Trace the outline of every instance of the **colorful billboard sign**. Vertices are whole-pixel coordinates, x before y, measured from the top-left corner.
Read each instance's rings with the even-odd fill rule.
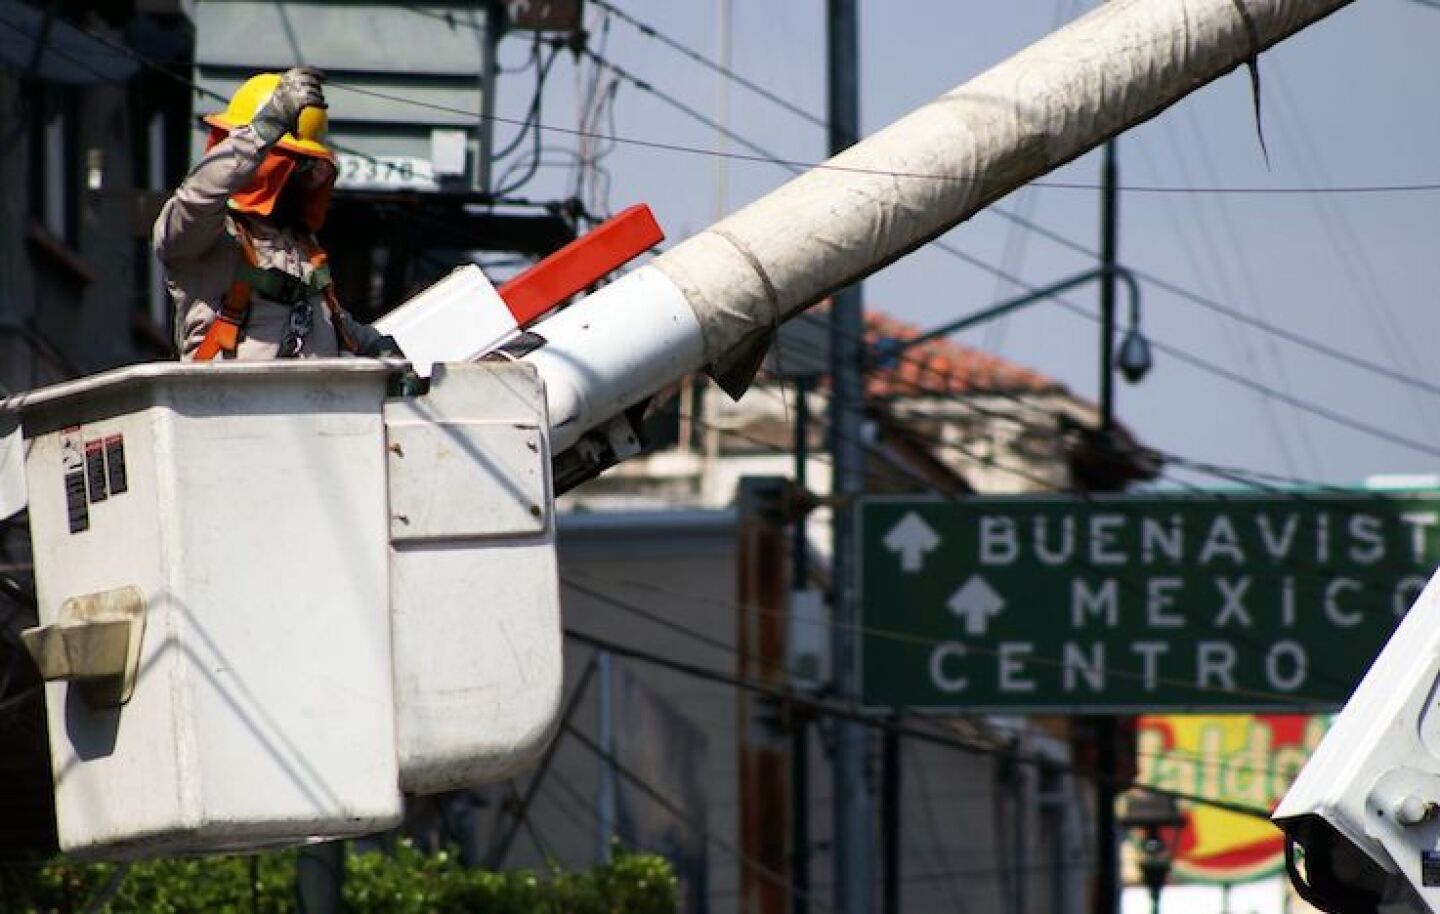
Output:
[[[1275,807],[1319,743],[1329,723],[1329,716],[1238,715],[1152,715],[1139,717],[1137,755],[1137,783],[1192,796],[1269,811]],[[1187,823],[1180,835],[1173,868],[1173,878],[1182,881],[1237,883],[1271,875],[1283,869],[1282,833],[1266,820],[1197,803],[1182,803]]]

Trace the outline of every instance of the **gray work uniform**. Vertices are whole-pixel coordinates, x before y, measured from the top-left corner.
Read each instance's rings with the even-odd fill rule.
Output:
[[[164,205],[154,225],[152,241],[156,255],[166,269],[168,289],[175,308],[174,336],[181,359],[190,360],[218,314],[245,256],[230,221],[244,219],[261,269],[276,268],[307,283],[313,271],[299,233],[276,227],[267,220],[232,211],[226,206],[230,195],[247,187],[269,151],[249,126],[237,128],[208,151]],[[259,289],[251,289],[249,315],[232,358],[259,360],[275,358],[290,321],[292,305],[267,299]],[[333,317],[320,289],[308,296],[313,321],[299,354],[303,357],[334,357],[341,353],[332,319],[338,319],[362,352],[381,336],[376,330],[358,322],[343,311]]]

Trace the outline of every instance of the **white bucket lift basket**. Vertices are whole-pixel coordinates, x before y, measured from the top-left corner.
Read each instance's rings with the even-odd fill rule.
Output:
[[[377,831],[396,823],[401,810],[394,736],[387,576],[382,404],[391,368],[370,360],[229,364],[153,364],[124,369],[31,393],[19,405],[27,443],[26,468],[41,628],[31,639],[80,669],[48,669],[46,700],[61,847],[66,851],[108,857],[241,849]],[[113,689],[114,667],[85,661],[102,625],[127,612],[134,620],[124,644],[135,665],[121,669],[121,689]]]
[[[2,403],[22,421],[40,624],[25,636],[47,679],[46,700],[61,847],[72,854],[109,858],[243,850],[376,832],[397,824],[404,790],[424,793],[504,777],[542,751],[553,732],[560,689],[560,624],[543,389],[530,365],[438,365],[429,395],[386,401],[387,384],[396,366],[368,359],[254,363],[142,365],[33,392]]]

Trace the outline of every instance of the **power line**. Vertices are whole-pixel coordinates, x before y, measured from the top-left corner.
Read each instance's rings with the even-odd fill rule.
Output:
[[[701,634],[613,596],[590,589],[571,580],[564,580],[564,585],[608,605],[639,616],[649,621],[728,653],[739,655],[740,651],[735,647],[724,642]],[[852,626],[880,637],[893,637],[900,640],[929,644],[939,643],[935,640],[898,632],[893,632],[868,626]],[[762,607],[750,607],[751,611],[788,618],[787,614]],[[686,599],[691,596],[667,591],[650,586],[655,592]],[[1262,693],[1269,697],[1282,697],[1288,701],[1294,700],[1294,696],[1281,696],[1277,693]],[[1234,690],[1214,689],[1200,689],[1227,694],[1235,694]],[[640,586],[649,586],[637,581],[627,581],[622,583]],[[724,605],[729,609],[734,609],[734,605],[722,604],[718,601],[706,600],[717,605]],[[1046,663],[1053,662],[1045,658],[1038,658],[1037,662]],[[1123,676],[1138,676],[1141,674],[1119,673]],[[995,653],[979,649],[978,653]],[[832,622],[823,624],[836,625]]]
[[[1041,486],[1042,490],[1071,495],[1067,489],[1020,468],[1003,466],[991,455],[975,454],[957,443],[921,435],[916,435],[939,450],[955,450],[973,461],[1028,479]],[[1323,569],[1307,564],[1287,561],[1274,576],[1250,575],[1249,577],[1262,580],[1282,580],[1291,576],[1320,580],[1325,578]],[[1239,475],[1245,471],[1229,471],[1199,462],[1190,462],[1192,466],[1202,471],[1253,486],[1265,485]],[[1388,599],[1393,599],[1393,593],[1382,586],[1370,584],[1360,586],[1360,591]],[[1291,492],[1277,492],[1280,497],[1302,503],[1311,499],[1307,494]],[[1382,614],[1390,612],[1390,608],[1377,604],[1367,604],[1360,610],[1365,613]],[[1234,497],[1196,489],[1196,493],[1208,499],[1227,500]],[[1382,493],[1368,493],[1339,489],[1339,494],[1354,495],[1365,494],[1375,497],[1386,498]],[[1234,633],[1243,643],[1258,650],[1260,646],[1251,639]],[[1010,419],[1025,428],[1023,421],[1008,414],[995,414],[1004,419]],[[1129,591],[1136,592],[1135,584],[1121,578],[1120,583]],[[776,453],[784,452],[782,447],[751,439],[763,444]],[[1321,678],[1335,685],[1348,685],[1325,674]],[[1081,500],[1092,500],[1088,492],[1073,493]],[[702,418],[691,419],[702,425],[709,425]],[[916,480],[926,487],[927,482],[917,476]],[[727,433],[744,435],[733,430],[720,430]],[[957,501],[955,495],[945,496],[952,501]],[[816,391],[822,398],[825,393]],[[1184,458],[1173,458],[1182,462]]]
[[[1193,367],[1242,387],[1271,396],[1295,408],[1326,419],[1331,422],[1431,457],[1440,457],[1440,449],[1411,438],[1307,400],[1275,390],[1258,381],[1223,367],[1171,344],[1158,341],[1151,337],[1150,341],[1153,348]],[[995,267],[946,243],[937,240],[931,243],[982,270],[998,274]],[[1100,318],[1065,298],[1057,296],[1053,299],[1063,308],[1094,323],[1099,323]],[[1030,292],[1037,292],[1040,288],[1018,279],[1014,280]]]
[[[1384,498],[1384,493],[1367,491],[1196,460],[1146,446],[1137,446],[1127,449],[1120,449],[1118,453],[1134,455],[1152,454],[1166,462],[1258,489],[1285,499],[1303,503],[1314,498],[1311,493],[1279,490],[1265,481],[1302,486],[1319,492],[1346,495],[1362,494]],[[949,441],[911,429],[907,434],[938,449],[954,451],[973,461],[1030,481],[1045,491],[1074,495],[1083,500],[1090,500],[1090,494],[1083,491],[1072,491],[1025,469],[1002,464],[992,455],[977,454],[957,442]],[[1019,415],[985,408],[972,399],[966,406],[978,414],[1015,425],[1024,430],[1050,435],[1055,429],[1027,421]],[[692,421],[714,429],[720,433],[737,436],[778,453],[790,453],[785,447],[746,434],[740,430],[715,426],[700,417],[690,417]],[[947,397],[950,391],[926,387],[917,381],[896,377],[893,382],[908,387],[914,394]],[[1227,495],[1202,489],[1179,480],[1174,481],[1198,495],[1223,500]],[[1021,395],[998,390],[985,392],[1030,408]],[[817,389],[811,393],[822,398],[829,396],[825,391]],[[935,371],[922,361],[919,366],[922,371]],[[917,476],[912,477],[922,485],[929,486],[929,482]],[[824,417],[816,417],[822,425],[826,424]]]
[[[1391,361],[1409,375],[1419,375],[1418,363],[1406,336],[1398,326],[1363,238],[1355,229],[1348,213],[1329,197],[1314,197],[1307,202],[1318,215],[1342,272],[1361,304],[1370,310],[1374,320],[1367,323],[1377,334]],[[1297,160],[1303,174],[1307,172],[1325,181],[1326,173],[1319,151],[1322,147],[1313,140],[1300,114],[1300,107],[1290,95],[1283,70],[1277,70],[1274,76],[1282,104],[1275,108],[1280,126],[1286,130],[1292,110],[1296,130],[1300,136]],[[1434,401],[1413,398],[1418,415],[1429,415],[1430,422],[1420,424],[1434,428]]]
[[[1420,442],[1308,402],[1297,397],[1280,394],[1251,379],[1229,371],[1205,360],[1164,344],[1155,343],[1156,348],[1182,361],[1243,386],[1278,398],[1295,407],[1356,430],[1361,431],[1430,456],[1440,456],[1440,451]],[[449,110],[456,110],[407,98],[341,84],[334,85],[359,93],[419,106]],[[131,48],[101,39],[105,44],[122,50],[149,66],[154,67],[189,85],[197,91],[207,91],[196,84],[173,74],[162,66],[149,60]],[[1005,273],[938,240],[933,242],[937,247],[982,269],[1000,276]],[[636,85],[648,91],[655,92],[653,87],[587,51],[598,62],[604,63]],[[772,164],[795,166],[801,163],[791,163],[767,154],[759,158]],[[619,142],[622,138],[583,131],[563,131],[570,133],[610,139]],[[1091,320],[1096,318],[1061,299],[1057,299],[1062,305],[1066,305]],[[493,116],[497,120],[525,126],[527,122]],[[670,144],[653,144],[662,147],[672,147],[679,151],[697,151]],[[1034,292],[1034,287],[1013,278],[1009,280]],[[878,172],[896,177],[906,177],[904,173]],[[0,19],[0,24],[6,24],[18,30],[17,26]],[[708,122],[704,116],[694,111],[694,115]],[[540,128],[560,130],[561,128],[546,127],[537,123]],[[831,167],[808,165],[806,167]],[[747,142],[737,136],[738,141]],[[1440,189],[1439,183],[1434,188]]]
[[[1184,466],[1209,475],[1274,492],[1298,500],[1304,500],[1305,494],[1280,492],[1262,480],[1326,492],[1345,494],[1353,493],[1354,489],[1308,479],[1231,466],[1185,457],[1154,446],[1145,445],[1127,449],[1131,456],[1151,454],[1164,462]],[[987,408],[976,401],[976,395],[998,397],[1028,408],[1036,405],[1025,400],[1025,395],[998,388],[970,391],[971,397],[966,403],[967,408],[983,416],[1013,423],[1023,429],[1036,432],[1051,433],[1053,429],[1028,422],[1018,415]],[[889,382],[906,389],[915,395],[951,399],[958,391],[951,388],[928,386],[920,381],[906,378],[895,372],[889,377]],[[913,365],[919,374],[935,376],[945,382],[952,379],[931,365],[926,356],[901,353],[897,360]],[[819,351],[818,346],[802,339],[789,344],[811,354]],[[957,450],[973,457],[959,445],[930,437],[938,447]],[[824,390],[816,389],[811,392],[822,398],[829,396]],[[1078,310],[1078,306],[1062,301],[1073,310]],[[1045,481],[1046,488],[1053,488],[1053,484]],[[1006,468],[992,463],[998,470]]]
[[[983,180],[935,173],[911,172],[843,166],[817,161],[775,159],[771,157],[735,153],[677,143],[658,141],[538,123],[535,127],[540,130],[650,149],[767,164],[781,164],[801,170],[822,170],[898,178],[974,184],[983,187],[988,183]],[[1151,185],[1121,185],[1120,191],[1147,194],[1222,194],[1259,196],[1321,194],[1343,195],[1434,192],[1440,190],[1440,182],[1416,182],[1322,187],[1278,187],[1248,186],[1182,187]],[[526,121],[495,114],[478,114],[474,111],[424,101],[331,80],[326,84],[354,93],[445,113],[458,114],[521,127],[526,126]],[[170,76],[200,93],[224,102],[224,97],[176,74],[127,45],[118,44],[98,35],[90,35],[96,40]],[[1036,180],[1026,186],[1052,189],[1094,191],[1102,185],[1084,182],[1065,182]],[[14,23],[0,17],[0,23],[30,38],[29,33]],[[46,45],[47,49],[67,59],[82,63],[51,44]],[[653,88],[649,84],[637,79],[646,89]]]
[[[812,895],[799,889],[785,877],[699,823],[675,801],[666,796],[573,724],[566,722],[563,730],[598,758],[610,765],[636,789],[671,814],[674,818],[748,867],[772,884],[805,898],[825,910],[832,910]]]
[[[654,39],[696,62],[796,116],[822,129],[828,129],[828,123],[824,120],[718,62],[713,60],[639,20],[605,0],[590,0],[594,5],[610,13],[634,28],[646,37]]]
[[[1086,780],[1111,783],[1118,788],[1142,786],[1151,791],[1190,802],[1268,821],[1270,813],[1259,808],[1121,780],[1099,772],[1090,771],[1049,758],[1015,752],[1008,746],[981,745],[935,729],[921,728],[878,717],[857,706],[810,696],[785,688],[724,673],[646,651],[566,627],[564,635],[574,641],[624,657],[664,668],[693,678],[704,679],[792,704],[818,714],[857,722],[872,729],[887,730],[907,738],[971,754],[992,756],[1004,752],[1015,763],[1067,772]],[[934,724],[942,723],[929,716],[910,713],[909,717]]]
[[[1397,444],[1417,450],[1430,456],[1440,456],[1440,451],[1402,436],[1386,432],[1359,420],[1351,420],[1336,412],[1311,404],[1291,395],[1282,395],[1257,382],[1221,368],[1196,357],[1186,358],[1182,356],[1181,360],[1256,391],[1277,397],[1295,407],[1357,430],[1369,432]],[[586,53],[598,63],[605,65],[637,87],[670,101],[688,114],[715,129],[723,131],[731,138],[759,152],[755,155],[740,157],[796,169],[803,168],[834,168],[827,165],[812,163],[791,162],[769,153],[676,99],[668,97],[646,82],[637,78],[587,49]],[[1440,387],[1423,383],[1394,371],[1305,338],[1291,332],[1244,316],[1236,319],[1244,319],[1259,326],[1263,323],[1267,330],[1299,344],[1347,362],[1424,388],[1431,392],[1440,392]],[[131,48],[97,37],[102,43],[128,54],[146,65],[156,69],[202,93],[224,100],[221,96],[177,75]],[[331,83],[337,87],[361,94],[412,105],[458,113],[473,114],[448,107],[341,83]],[[1026,284],[1000,270],[936,239],[935,245],[950,254],[1030,291],[1035,291],[1035,287]],[[541,124],[537,121],[532,125],[537,129],[552,130],[618,142],[637,142],[616,136],[581,130],[569,130]],[[1153,283],[1190,300],[1199,302],[1202,297],[1187,292],[1148,274],[1132,271]],[[523,127],[532,126],[531,121],[511,119],[496,115],[489,115],[494,120]],[[655,147],[691,152],[704,151],[672,144],[641,143]],[[879,171],[875,173],[896,177],[926,177],[904,173]],[[1202,302],[1229,313],[1233,317],[1240,313],[1213,302]],[[1440,189],[1440,184],[1430,185],[1409,185],[1410,189]],[[1065,238],[1061,243],[1084,250],[1084,248]],[[1041,232],[1055,241],[1061,237],[1054,233]],[[0,23],[19,30],[18,26],[0,19]],[[991,208],[1006,218],[1010,215],[996,207]],[[1061,186],[1054,184],[1044,185],[1033,181],[1031,186]],[[1095,185],[1065,185],[1076,187],[1084,186],[1094,190]],[[1301,192],[1305,189],[1291,188],[1288,192]],[[1167,347],[1162,350],[1172,353],[1178,351]],[[867,171],[864,169],[842,169],[840,170]],[[1032,229],[1035,223],[1025,220]]]
[[[1229,688],[1201,684],[1157,675],[1152,677],[1138,671],[1107,667],[1106,674],[1125,680],[1151,682],[1205,695],[1250,697],[1298,712],[1319,706],[1329,707],[1332,703],[1308,696],[1255,689]],[[590,598],[658,625],[729,654],[741,655],[737,647],[688,629],[620,598],[578,584],[572,579],[562,580],[563,585]],[[828,629],[840,628],[894,642],[934,648],[949,641],[857,623],[843,623],[830,620],[811,620],[810,624]],[[790,613],[761,606],[732,605],[728,609],[753,613],[782,620],[792,619]],[[1040,666],[1063,669],[1067,664],[1063,659],[1031,654],[1029,660]],[[966,642],[966,650],[982,656],[1001,657],[1001,651]],[[1339,687],[1350,687],[1352,683],[1321,676]],[[694,599],[691,595],[669,592],[670,596],[682,599]],[[1243,643],[1258,650],[1263,645],[1241,639]]]
[[[578,585],[572,579],[563,581],[564,585],[594,599],[632,614],[735,656],[741,656],[743,652],[737,647],[700,634],[617,597]],[[933,639],[856,624],[845,627],[880,637],[928,645],[941,643]],[[643,581],[622,580],[617,583],[641,589],[648,589],[659,595],[694,602],[698,600],[695,596],[646,585]],[[1171,750],[1157,755],[1137,751],[1137,757],[1158,759],[1179,755],[1203,761],[1198,754]],[[787,613],[750,605],[746,610],[785,619],[791,618]],[[698,601],[735,611],[741,607],[701,597]],[[812,623],[836,628],[844,623],[816,621]],[[1258,769],[1248,766],[1237,766],[1252,773],[1260,773]],[[1211,770],[1203,764],[1200,770]],[[1271,696],[1277,693],[1256,693]],[[979,650],[978,653],[996,653]]]
[[[1155,276],[1130,270],[1153,284],[1240,322],[1246,323],[1293,343],[1374,373],[1439,394],[1440,386],[1426,384],[1411,376],[1350,354],[1190,292]],[[800,118],[819,126],[825,126],[824,120],[739,75],[602,0],[596,3],[651,37],[657,38],[686,56],[773,102]],[[675,99],[665,98],[686,113],[776,164],[792,164],[757,146]],[[1099,256],[1096,251],[1041,227],[1022,216],[1010,220],[1091,258]],[[617,72],[655,94],[661,94],[650,84],[616,68]],[[1013,215],[993,205],[991,210],[1007,219]],[[1094,189],[1096,185],[1066,185]],[[1032,182],[1030,186],[1045,186],[1040,182]],[[1000,273],[998,278],[1014,281]]]
[[[815,126],[828,129],[828,122],[644,22],[604,0],[591,0],[595,4],[630,25],[646,37],[651,38]],[[1120,185],[1120,191],[1150,194],[1154,193],[1268,195],[1390,193],[1440,190],[1440,183],[1415,182],[1402,184],[1374,184],[1345,186],[1277,187],[1254,186],[1250,187],[1204,186]],[[1026,186],[1054,189],[1095,191],[1101,189],[1101,185],[1087,182],[1033,181]],[[875,171],[871,173],[894,177],[926,177],[938,180],[960,180],[950,176]],[[737,156],[719,151],[685,147],[683,151],[752,160],[751,156]],[[786,165],[795,165],[807,170],[833,168],[822,163],[786,161]],[[834,168],[833,170],[866,172],[862,169]],[[1435,0],[1415,0],[1415,2],[1435,2]]]
[[[1152,273],[1133,267],[1128,270],[1139,279],[1185,300],[1231,319],[1254,327],[1298,346],[1369,372],[1432,394],[1440,394],[1440,385],[1433,384],[1278,325],[1253,316],[1211,298],[1192,291]],[[992,206],[986,211],[1023,227],[1065,248],[1088,257],[1099,256],[1095,250],[1025,217],[998,206]]]
[[[1248,299],[1263,318],[1264,312],[1257,284],[1249,266],[1248,252],[1239,242],[1239,234],[1225,196],[1200,199],[1192,208],[1199,218],[1191,221],[1199,224],[1212,264],[1212,271],[1225,293],[1226,300],[1236,300],[1226,266],[1236,266],[1240,281],[1248,293]],[[1265,426],[1275,441],[1290,472],[1297,473],[1295,457],[1284,434],[1277,404],[1269,395],[1259,395],[1258,399],[1266,416]],[[1235,338],[1247,369],[1252,377],[1262,378],[1261,365],[1250,342],[1247,325],[1221,322],[1222,331]],[[1190,106],[1184,106],[1182,121],[1190,129],[1192,146],[1198,151],[1204,173],[1213,179],[1215,172],[1206,139]],[[1269,364],[1284,392],[1293,393],[1283,359],[1272,334],[1264,337],[1273,359]],[[1301,445],[1314,468],[1319,465],[1317,453],[1310,440],[1304,417],[1293,413],[1289,417],[1298,430]],[[1182,170],[1184,181],[1191,183],[1185,144],[1180,143],[1174,129],[1166,129],[1164,133]],[[1223,256],[1206,215],[1204,203],[1210,203],[1219,214],[1222,231],[1218,234],[1229,245],[1230,257]],[[1179,220],[1174,214],[1180,209],[1173,197],[1163,200],[1178,228]],[[1188,245],[1182,245],[1188,254],[1194,255]],[[1196,276],[1205,276],[1205,270],[1196,270]]]
[[[1229,370],[1171,345],[1151,340],[1154,347],[1194,367],[1256,392],[1275,398],[1295,408],[1430,456],[1440,457],[1440,449],[1303,399],[1297,396],[1277,391],[1253,379]],[[633,76],[623,69],[587,50],[589,56],[608,67],[635,86],[658,97],[690,116],[752,150],[772,163],[794,170],[796,165],[770,153],[738,133],[723,126],[674,97]],[[1031,293],[1038,292],[1039,288],[937,238],[929,243],[954,257],[992,274],[1004,278]],[[1066,299],[1056,295],[1053,299],[1063,307],[1093,322],[1100,321],[1097,317]]]

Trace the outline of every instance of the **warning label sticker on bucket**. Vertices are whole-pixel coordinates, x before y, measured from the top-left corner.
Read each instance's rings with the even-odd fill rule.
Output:
[[[126,469],[123,436],[117,434],[109,436],[104,439],[105,460],[108,473],[108,485],[111,495],[119,495],[128,491],[128,478]]]
[[[93,503],[103,501],[108,498],[108,481],[105,469],[105,461],[104,442],[100,439],[94,439],[86,442],[84,447],[89,499]]]
[[[73,534],[88,530],[90,525],[86,481],[86,461],[81,442],[81,428],[74,427],[63,430],[61,434],[61,459],[69,532]]]
[[[123,434],[116,434],[86,439],[82,426],[75,426],[62,430],[60,442],[62,476],[64,481],[66,509],[70,533],[75,534],[91,529],[91,507],[128,492],[128,475]]]

